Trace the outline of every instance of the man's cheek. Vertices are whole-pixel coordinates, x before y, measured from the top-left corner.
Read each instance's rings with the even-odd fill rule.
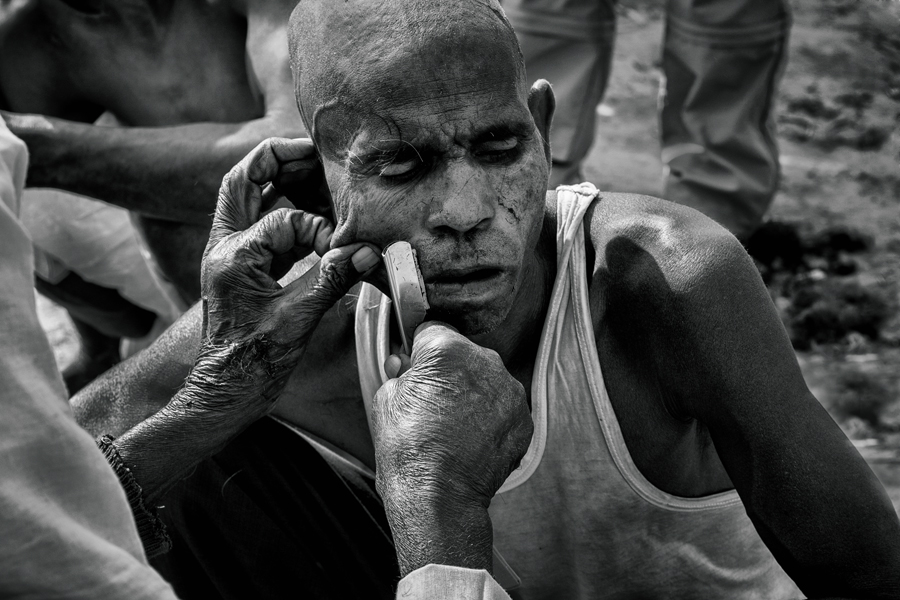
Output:
[[[540,172],[539,165],[526,164],[525,168],[517,169],[511,173],[507,173],[498,195],[498,203],[504,218],[509,224],[518,228],[528,229],[535,219],[543,215],[546,192],[546,185],[539,176]],[[528,169],[532,166],[539,168],[533,170]]]
[[[408,221],[410,211],[394,202],[384,194],[371,192],[364,195],[359,193],[345,194],[336,202],[340,210],[332,243],[334,247],[361,241],[372,243],[382,247],[399,239],[407,239],[412,235]]]

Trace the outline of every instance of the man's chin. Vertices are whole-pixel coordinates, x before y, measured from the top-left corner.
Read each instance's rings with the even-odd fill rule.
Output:
[[[447,323],[455,328],[463,335],[468,337],[490,333],[502,324],[511,308],[507,306],[502,308],[483,308],[476,310],[453,310],[434,308],[428,312],[429,319],[439,320]]]
[[[494,276],[471,283],[463,284],[434,282],[426,283],[427,296],[431,306],[428,314],[429,318],[442,320],[452,325],[464,335],[471,336],[489,333],[499,326],[507,317],[512,307],[516,291],[515,279],[509,271],[502,271]]]

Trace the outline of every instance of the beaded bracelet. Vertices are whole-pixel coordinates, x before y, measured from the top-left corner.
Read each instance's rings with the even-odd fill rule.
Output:
[[[134,476],[121,457],[115,444],[113,436],[105,435],[95,441],[115,473],[125,491],[147,559],[169,552],[172,546],[172,542],[166,531],[166,527],[157,515],[155,510],[148,510],[144,505],[141,486],[137,482]]]

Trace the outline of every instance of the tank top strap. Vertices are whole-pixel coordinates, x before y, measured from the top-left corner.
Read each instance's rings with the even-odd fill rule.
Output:
[[[532,415],[535,427],[531,445],[520,465],[509,477],[498,493],[502,493],[519,485],[528,479],[538,466],[546,443],[547,425],[547,401],[546,376],[548,365],[563,324],[561,317],[568,309],[568,301],[572,292],[572,283],[585,279],[585,260],[584,237],[582,222],[589,207],[599,195],[597,188],[588,182],[572,186],[557,187],[557,271],[548,314],[545,320],[532,389]],[[361,287],[356,309],[355,326],[356,350],[361,389],[367,415],[371,416],[371,404],[376,392],[387,379],[383,366],[389,352],[390,300],[372,285],[364,283]]]
[[[592,183],[586,182],[577,185],[567,186],[560,186],[556,189],[557,199],[557,272],[564,271],[564,266],[568,263],[578,230],[581,228],[584,216],[590,206],[600,193]]]
[[[560,340],[567,335],[569,324],[570,299],[573,292],[573,283],[585,278],[585,257],[583,219],[589,207],[600,194],[590,182],[575,186],[561,186],[557,188],[557,271],[543,328],[531,386],[531,405],[534,428],[531,443],[518,468],[511,473],[498,492],[503,494],[525,483],[535,472],[540,464],[547,442],[548,420],[548,372],[554,363]]]

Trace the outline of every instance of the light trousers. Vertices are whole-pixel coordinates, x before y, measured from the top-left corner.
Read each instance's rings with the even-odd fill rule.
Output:
[[[662,161],[664,166],[664,198],[702,211],[741,238],[749,236],[762,220],[778,186],[779,167],[772,109],[774,93],[785,62],[791,14],[785,0],[671,0],[667,1],[659,113]],[[613,0],[503,0],[503,7],[517,34],[525,59],[529,80],[547,79],[552,85],[558,103],[550,140],[555,163],[550,185],[579,182],[581,165],[594,139],[596,107],[602,99],[610,73],[615,35],[615,8]]]

